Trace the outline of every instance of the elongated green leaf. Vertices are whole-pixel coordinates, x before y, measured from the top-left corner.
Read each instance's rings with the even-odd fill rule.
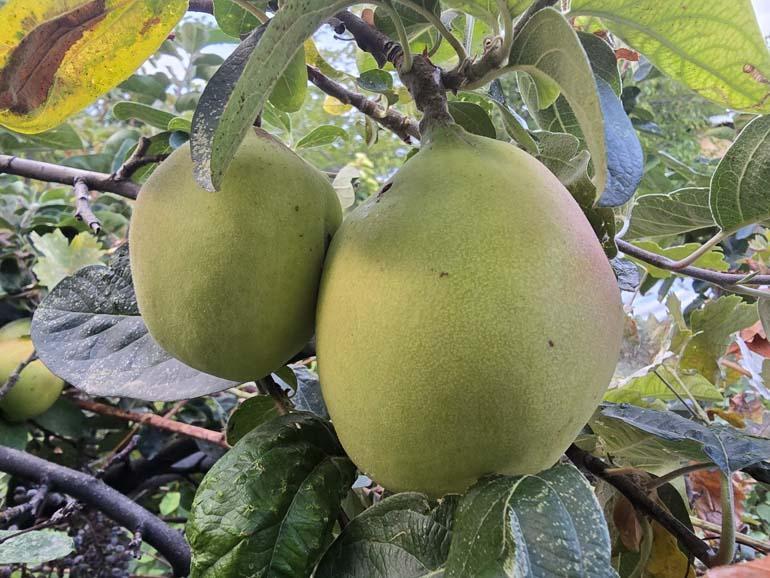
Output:
[[[585,32],[578,31],[578,37],[587,55],[593,71],[596,77],[601,78],[611,86],[616,95],[620,96],[622,85],[616,57],[614,50],[607,42],[597,35]]]
[[[632,209],[630,223],[624,238],[628,239],[664,237],[701,229],[715,225],[709,206],[709,188],[688,187],[676,190],[666,194],[648,194],[637,198]]]
[[[445,573],[446,578],[484,577],[579,578],[608,578],[617,576],[611,566],[609,533],[600,507],[590,485],[573,465],[560,464],[539,474],[517,477],[497,477],[480,481],[463,497],[455,517],[451,546]]]
[[[355,468],[346,457],[328,423],[310,414],[298,413],[281,416],[264,423],[244,436],[207,474],[196,493],[185,532],[193,553],[191,577],[196,578],[211,578],[225,576],[259,576],[263,578],[282,578],[288,576],[309,576],[329,541],[342,498],[346,495],[354,479]]]
[[[557,10],[546,8],[536,13],[519,33],[513,44],[509,60],[512,69],[526,72],[535,78],[544,75],[557,83],[577,118],[593,161],[594,171],[593,181],[598,191],[603,192],[607,181],[607,155],[604,131],[604,122],[594,76],[585,51],[574,30]]]
[[[237,38],[252,31],[260,25],[259,20],[252,14],[245,10],[232,0],[213,0],[213,8],[214,16],[220,28],[224,33]],[[264,12],[268,7],[268,0],[246,0],[256,8]]]
[[[226,434],[228,443],[233,445],[239,441],[243,436],[258,426],[278,416],[279,415],[273,398],[269,396],[259,395],[245,400],[233,413],[228,420]]]
[[[354,518],[325,553],[315,573],[315,578],[391,578],[398,576],[416,578],[441,575],[436,573],[443,565],[448,554],[451,534],[447,522],[442,515],[444,508],[432,509],[424,494],[402,493],[388,498]],[[444,502],[451,502],[451,497]]]
[[[137,119],[151,126],[162,130],[166,130],[170,121],[175,118],[173,114],[143,104],[126,101],[122,101],[115,104],[112,110],[114,116],[120,120]]]
[[[306,135],[297,143],[296,148],[298,149],[319,147],[332,144],[339,139],[343,140],[347,140],[348,136],[346,131],[341,127],[334,125],[322,125],[314,129]]]
[[[490,138],[496,138],[496,130],[489,116],[483,108],[477,104],[471,102],[457,101],[450,101],[448,104],[449,111],[456,123],[464,128],[469,132]]]
[[[258,28],[226,61],[208,84],[194,115],[191,139],[191,149],[196,179],[201,186],[209,190],[217,189],[226,170],[245,134],[260,112],[279,79],[303,44],[324,21],[340,10],[354,3],[352,0],[338,0],[332,3],[325,0],[287,0],[265,28]]]
[[[770,440],[746,434],[731,426],[716,424],[705,425],[682,417],[673,412],[651,410],[625,404],[616,405],[610,404],[601,409],[601,418],[593,418],[592,424],[598,420],[610,420],[621,423],[626,428],[632,428],[653,436],[670,451],[678,453],[682,458],[700,461],[710,461],[726,473],[733,472],[770,457]]]
[[[752,120],[743,130],[720,162],[712,178],[709,201],[714,220],[723,230],[734,231],[747,224],[759,222],[770,218],[770,191],[767,186],[770,181],[770,114]]]
[[[290,113],[299,111],[301,109],[306,97],[308,81],[304,50],[299,50],[294,56],[289,65],[279,78],[269,97],[269,101],[273,106],[279,110]]]
[[[572,0],[570,16],[587,15],[601,18],[610,30],[648,58],[658,69],[668,76],[682,82],[705,97],[730,108],[755,112],[770,111],[770,86],[766,83],[770,74],[770,58],[750,0],[714,0],[707,2],[672,2],[662,3],[657,0]]]
[[[54,530],[46,529],[25,533],[13,538],[8,537],[18,533],[18,530],[0,530],[0,539],[7,539],[0,544],[0,565],[21,564],[27,564],[31,566],[36,566],[49,561],[65,557],[75,549],[73,539],[65,532]]]

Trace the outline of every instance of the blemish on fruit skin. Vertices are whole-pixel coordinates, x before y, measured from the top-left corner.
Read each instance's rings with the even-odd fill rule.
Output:
[[[449,277],[447,276],[451,275],[447,272],[443,271],[439,273],[439,278]]]
[[[294,211],[297,212],[299,212],[299,206],[297,205],[294,206]]]
[[[554,347],[555,345],[553,341],[554,340],[549,339],[548,342],[549,347]]]
[[[392,182],[387,182],[378,193],[375,202],[378,203],[381,199],[384,194],[392,187]]]

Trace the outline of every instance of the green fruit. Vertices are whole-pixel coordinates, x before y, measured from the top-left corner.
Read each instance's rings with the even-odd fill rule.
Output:
[[[207,192],[194,181],[189,146],[182,146],[157,168],[142,187],[131,219],[130,242],[131,269],[140,312],[152,336],[173,356],[196,369],[228,379],[244,381],[260,378],[279,368],[307,342],[313,334],[317,292],[326,248],[341,219],[341,208],[329,179],[267,133],[260,130],[248,134],[231,163],[218,193]]]
[[[59,397],[64,385],[63,381],[51,373],[40,360],[35,360],[25,367],[16,383],[0,401],[0,413],[7,420],[13,422],[21,422],[38,416],[48,410]],[[27,338],[0,340],[0,385],[5,384],[12,373],[16,371],[19,365],[30,356],[34,349],[32,341]]]
[[[20,338],[29,336],[31,327],[31,318],[22,318],[5,324],[0,330],[0,341]]]
[[[618,359],[624,316],[614,274],[588,222],[568,191],[538,160],[506,143],[472,135],[456,126],[437,129],[428,145],[397,173],[390,188],[369,199],[348,217],[336,235],[328,253],[319,297],[317,347],[323,395],[342,443],[356,465],[391,491],[422,491],[433,497],[464,490],[484,474],[531,474],[552,466],[588,420],[605,392]]]

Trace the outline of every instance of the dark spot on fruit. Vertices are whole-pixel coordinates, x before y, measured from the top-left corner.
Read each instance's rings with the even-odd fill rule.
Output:
[[[549,339],[548,342],[549,347],[554,347],[554,345],[555,345],[553,341]]]
[[[296,205],[294,207],[295,212],[299,212],[299,207],[300,206]]]
[[[447,272],[443,271],[439,273],[439,278],[449,277],[447,276],[451,275]]]
[[[392,182],[387,182],[378,193],[375,202],[379,202],[382,196],[392,187]]]

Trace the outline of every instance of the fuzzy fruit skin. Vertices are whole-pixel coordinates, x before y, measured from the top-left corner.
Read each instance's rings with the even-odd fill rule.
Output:
[[[21,422],[38,416],[48,410],[59,397],[64,385],[63,381],[51,373],[40,360],[35,360],[22,371],[17,382],[0,402],[0,414],[9,422]],[[20,363],[27,359],[34,350],[34,346],[31,340],[27,338],[0,340],[0,384],[4,384],[12,373],[17,369]]]
[[[194,180],[189,146],[180,147],[154,171],[142,188],[132,216],[130,235],[131,268],[140,311],[152,336],[170,354],[196,369],[227,379],[246,381],[262,377],[274,371],[304,346],[313,334],[317,293],[326,248],[341,221],[341,209],[334,190],[326,177],[265,131],[249,132],[231,163],[218,193],[205,192]]]
[[[320,292],[317,326],[317,346],[322,392],[342,444],[358,467],[391,491],[421,491],[433,497],[464,490],[484,474],[533,474],[553,465],[588,420],[607,388],[619,355],[623,323],[620,295],[613,272],[590,226],[569,192],[538,160],[506,143],[472,135],[455,126],[436,130],[429,144],[394,176],[391,189],[369,199],[345,220],[330,246]]]

